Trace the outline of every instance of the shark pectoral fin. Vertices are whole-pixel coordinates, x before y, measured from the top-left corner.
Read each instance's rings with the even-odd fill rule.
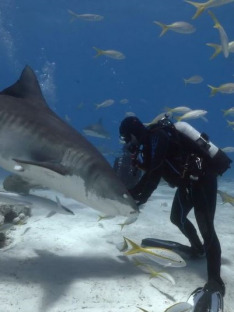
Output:
[[[57,173],[61,175],[67,175],[69,172],[69,170],[65,167],[62,165],[58,163],[48,162],[42,162],[29,160],[13,159],[15,161],[21,166],[22,166],[24,169],[26,164],[26,166],[28,165],[40,167],[50,170]]]

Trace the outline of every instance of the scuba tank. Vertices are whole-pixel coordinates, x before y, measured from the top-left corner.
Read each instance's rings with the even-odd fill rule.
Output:
[[[185,122],[177,122],[173,125],[178,132],[178,133],[182,135],[196,144],[196,147],[198,151],[199,151],[209,159],[213,169],[215,170],[217,174],[221,175],[229,168],[232,161],[224,152],[211,142],[209,141],[209,137],[204,133],[200,133],[194,128],[192,126]]]

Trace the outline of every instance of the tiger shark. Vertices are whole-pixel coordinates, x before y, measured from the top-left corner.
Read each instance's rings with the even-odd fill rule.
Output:
[[[36,76],[32,69],[27,65],[23,70],[19,79],[14,84],[0,92],[0,166],[6,170],[18,175],[25,181],[55,190],[67,196],[85,204],[109,216],[123,215],[129,217],[138,216],[138,208],[135,202],[125,187],[116,175],[111,166],[98,150],[79,133],[72,127],[64,121],[49,108],[44,98]]]

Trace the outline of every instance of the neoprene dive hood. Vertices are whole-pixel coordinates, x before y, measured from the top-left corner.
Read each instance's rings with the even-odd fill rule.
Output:
[[[130,117],[127,117],[122,121],[120,126],[119,129],[120,137],[126,142],[124,143],[129,143],[132,139],[132,137],[133,135],[140,144],[142,138],[146,135],[147,131],[146,127],[143,124],[137,117],[133,116],[128,116]]]

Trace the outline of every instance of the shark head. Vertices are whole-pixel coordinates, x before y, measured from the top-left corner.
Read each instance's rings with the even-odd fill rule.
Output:
[[[108,215],[120,215],[129,216],[139,211],[134,201],[123,184],[119,179],[110,165],[100,152],[78,132],[64,121],[49,108],[43,96],[37,79],[32,69],[27,65],[16,83],[0,92],[0,166],[6,170],[18,175],[25,181],[61,192],[66,196],[72,198],[85,204]]]

